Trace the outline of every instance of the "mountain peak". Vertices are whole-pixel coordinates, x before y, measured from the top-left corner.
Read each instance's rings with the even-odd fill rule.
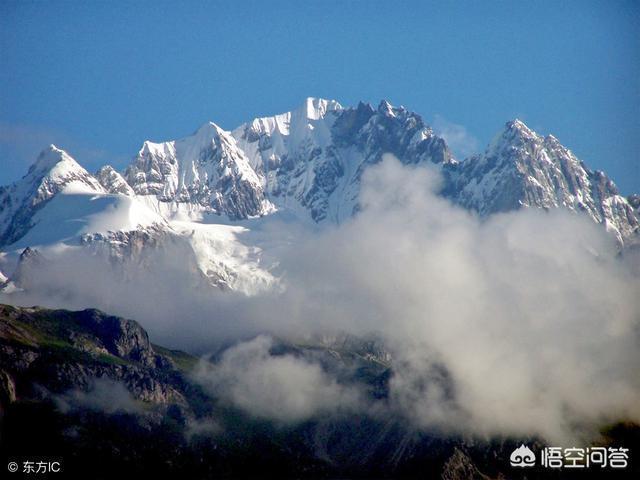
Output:
[[[215,137],[220,135],[220,134],[225,132],[223,129],[213,122],[209,121],[202,125],[195,131],[193,136],[204,137]]]
[[[313,97],[307,97],[303,105],[292,113],[296,112],[301,114],[309,120],[319,120],[325,116],[328,112],[342,109],[342,106],[337,101]]]
[[[543,138],[545,139],[544,140],[545,144],[553,148],[565,148],[559,141],[556,137],[550,134]]]
[[[81,166],[66,152],[52,144],[41,152],[24,177],[0,191],[0,223],[0,245],[8,245],[21,238],[32,226],[32,219],[36,212],[47,202],[59,193],[66,189],[72,188],[76,191],[99,193],[105,193],[104,189],[100,183]]]
[[[379,104],[377,109],[379,113],[381,113],[385,115],[394,115],[393,110],[393,105],[389,102],[387,100],[383,99]]]
[[[505,132],[517,133],[522,136],[531,137],[537,137],[537,134],[527,126],[524,122],[517,118],[513,119],[505,124]]]
[[[597,223],[603,224],[609,232],[613,233],[621,246],[629,239],[638,239],[639,222],[629,203],[619,195],[614,183],[603,174],[591,170],[553,136],[542,137],[525,125],[521,120],[516,119],[506,123],[504,129],[499,132],[485,152],[462,164],[455,180],[457,185],[450,187],[458,203],[485,216],[495,213],[529,207],[548,209],[563,208],[579,212],[585,212]]]
[[[137,156],[125,171],[122,179],[117,175],[107,171],[104,180],[105,188],[115,193],[125,193],[130,186],[136,195],[156,195],[163,203],[178,202],[191,204],[200,211],[225,215],[232,219],[242,219],[262,215],[271,210],[270,204],[264,197],[259,177],[248,162],[246,155],[238,146],[233,135],[212,122],[207,122],[202,125],[190,136],[161,143],[145,142]]]
[[[55,144],[51,144],[41,151],[36,160],[32,166],[36,166],[38,168],[50,168],[59,162],[64,160],[64,157],[69,155],[65,151],[59,148]]]
[[[67,174],[67,172],[78,171],[86,173],[85,169],[81,166],[65,151],[52,144],[51,144],[40,153],[36,160],[31,166],[28,171],[27,176],[32,176],[43,177],[48,175],[54,177]]]
[[[490,143],[486,153],[493,156],[503,149],[509,149],[524,144],[528,144],[542,139],[522,121],[516,118],[516,119],[506,122],[503,129],[498,133],[496,135]]]
[[[163,142],[156,142],[148,140],[144,141],[142,146],[138,153],[138,157],[150,154],[157,157],[174,154],[177,143],[186,142],[201,146],[229,133],[213,122],[209,121],[204,123],[190,135],[181,139]]]

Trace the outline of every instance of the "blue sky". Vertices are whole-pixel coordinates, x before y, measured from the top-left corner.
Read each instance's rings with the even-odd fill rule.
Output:
[[[31,2],[3,0],[0,4],[0,185],[21,177],[40,150],[50,142],[64,147],[91,171],[107,162],[123,168],[146,139],[159,141],[185,136],[210,119],[228,130],[249,119],[295,108],[309,95],[335,99],[348,106],[362,100],[377,104],[383,98],[422,114],[425,120],[451,136],[459,153],[482,149],[507,120],[517,117],[542,134],[552,133],[590,166],[607,171],[625,194],[640,191],[640,1],[430,2],[321,1],[261,2]]]

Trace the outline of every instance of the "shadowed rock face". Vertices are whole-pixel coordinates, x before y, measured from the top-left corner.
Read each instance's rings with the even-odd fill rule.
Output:
[[[46,260],[43,257],[37,250],[27,247],[21,252],[16,269],[10,279],[18,288],[30,288],[32,276],[37,275],[38,270],[46,264]]]
[[[362,174],[367,167],[380,161],[383,154],[392,152],[405,164],[433,163],[440,164],[451,162],[452,156],[444,140],[433,133],[420,116],[401,107],[394,107],[384,100],[375,110],[371,105],[362,103],[354,108],[344,108],[335,102],[318,99],[310,99],[314,108],[303,108],[272,117],[256,119],[235,129],[232,134],[248,157],[250,163],[261,178],[270,201],[282,209],[296,205],[308,211],[314,222],[341,222],[358,210],[357,201]]]
[[[161,478],[239,478],[271,476],[277,478],[428,478],[459,479],[524,478],[528,472],[516,471],[508,466],[509,455],[518,443],[502,439],[495,443],[419,432],[402,419],[363,414],[325,414],[294,425],[273,424],[235,409],[201,388],[191,372],[197,360],[192,356],[150,344],[147,333],[135,322],[92,310],[72,311],[0,306],[0,459],[33,455],[35,451],[45,455],[62,457],[68,478],[86,478],[86,472],[100,464],[100,470],[92,470],[92,478],[105,479],[132,472],[147,478],[154,476]],[[319,362],[326,371],[343,372],[351,382],[362,382],[374,398],[384,399],[391,370],[379,343],[349,338],[302,346],[283,341],[273,344],[271,355],[294,355]],[[620,428],[608,441],[633,447],[638,445],[637,427]]]
[[[177,210],[199,214],[214,213],[237,221],[267,215],[279,209],[310,217],[315,222],[341,223],[359,210],[358,198],[362,175],[369,166],[378,162],[383,154],[391,153],[406,165],[435,165],[442,170],[444,179],[442,194],[458,204],[483,216],[523,208],[564,208],[584,213],[608,230],[622,247],[639,242],[640,228],[637,196],[623,197],[605,173],[591,170],[553,136],[540,136],[519,120],[509,121],[484,152],[461,161],[454,159],[444,139],[435,134],[417,114],[382,101],[377,108],[363,102],[352,108],[344,107],[334,101],[310,98],[298,109],[275,116],[255,119],[228,133],[212,123],[205,124],[190,137],[161,143],[146,142],[123,175],[106,165],[92,176],[63,151],[53,146],[44,151],[23,179],[0,189],[0,245],[9,245],[24,236],[32,228],[35,214],[57,194],[71,186],[102,195],[109,193],[130,196],[142,196],[164,215]]]
[[[69,389],[90,387],[94,379],[105,377],[117,382],[123,382],[136,399],[163,404],[176,403],[186,405],[185,396],[180,390],[183,382],[171,359],[155,352],[149,341],[147,333],[134,321],[106,315],[96,310],[86,310],[78,312],[54,311],[36,308],[22,309],[0,305],[0,360],[5,377],[18,386],[13,395],[13,399],[33,395],[33,384],[37,384],[54,393],[62,393]]]
[[[356,108],[344,108],[336,103],[313,114],[297,111],[255,120],[231,132],[265,186],[265,192],[276,206],[290,206],[292,201],[307,210],[314,221],[340,222],[358,211],[357,201],[361,176],[367,166],[378,162],[384,153],[392,153],[406,164],[434,164],[441,167],[444,175],[443,194],[458,204],[483,216],[528,207],[547,209],[564,208],[585,213],[612,233],[620,244],[632,244],[638,240],[639,228],[637,209],[631,205],[631,200],[620,196],[614,183],[602,172],[590,170],[553,136],[541,137],[519,120],[508,122],[484,153],[458,162],[454,160],[444,140],[433,133],[418,115],[384,101],[376,108],[362,102]]]
[[[470,458],[456,447],[453,454],[447,461],[444,466],[441,478],[444,480],[489,480],[490,477],[481,473]]]
[[[124,177],[137,195],[155,195],[162,202],[190,203],[198,205],[211,212],[227,216],[232,219],[242,219],[267,213],[270,207],[264,196],[260,180],[249,164],[244,152],[238,148],[233,137],[212,123],[207,123],[191,136],[180,140],[157,144],[146,142],[131,165],[126,169]]]
[[[130,196],[134,194],[133,190],[126,181],[123,176],[119,173],[110,165],[105,165],[96,172],[95,176],[98,181],[107,192],[111,194],[120,194]]]
[[[603,172],[591,170],[553,136],[541,137],[518,120],[507,122],[503,131],[497,135],[484,153],[445,168],[446,184],[444,194],[457,203],[484,216],[529,207],[545,209],[564,208],[585,213],[595,222],[601,224],[614,235],[620,245],[636,243],[640,234],[638,217],[631,203],[620,195],[615,185]]]
[[[97,310],[84,310],[78,314],[77,319],[80,325],[96,336],[101,342],[109,353],[118,357],[138,362],[143,365],[153,367],[156,363],[156,356],[149,341],[147,333],[136,322],[112,316],[106,316]]]

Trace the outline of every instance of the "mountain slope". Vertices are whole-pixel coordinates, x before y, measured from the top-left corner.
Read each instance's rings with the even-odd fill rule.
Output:
[[[401,107],[395,108],[383,100],[377,110],[362,102],[356,108],[344,108],[336,101],[308,98],[303,106],[299,109],[272,117],[258,118],[235,129],[232,133],[262,179],[270,200],[280,208],[296,210],[318,222],[326,220],[340,222],[348,218],[356,211],[361,175],[367,166],[379,162],[383,153],[394,153],[404,164],[430,162],[438,164],[452,162],[452,157],[444,140],[434,135],[419,116]]]
[[[164,219],[144,206],[134,198],[121,195],[86,193],[67,190],[55,196],[44,206],[34,214],[32,218],[34,225],[20,240],[12,244],[12,248],[23,248],[36,245],[48,245],[60,242],[68,242],[75,243],[80,236],[87,234],[104,233],[119,231],[130,231],[150,227],[155,224],[169,226]]]
[[[448,179],[445,194],[464,207],[476,211],[483,216],[525,207],[548,208],[566,208],[579,212],[586,212],[593,221],[603,224],[616,238],[620,244],[634,240],[638,235],[639,223],[637,215],[629,201],[620,195],[614,183],[603,172],[591,170],[553,136],[541,137],[518,120],[506,123],[504,130],[496,136],[484,153],[470,158],[445,170]]]
[[[236,236],[243,228],[219,225],[207,228],[188,222],[178,222],[175,229],[153,206],[148,197],[135,195],[122,176],[109,166],[102,167],[94,178],[63,150],[53,146],[43,152],[24,178],[0,191],[2,206],[0,218],[5,226],[5,252],[0,255],[0,266],[6,274],[0,283],[0,289],[5,293],[28,287],[53,288],[38,282],[40,263],[26,266],[24,251],[33,251],[50,266],[64,267],[73,252],[82,253],[80,259],[100,261],[101,275],[108,276],[116,272],[123,281],[159,270],[175,256],[181,257],[176,275],[187,274],[186,281],[195,286],[240,290],[249,293],[267,288],[276,279],[259,265],[258,248],[244,245]]]
[[[10,244],[22,237],[34,225],[33,216],[50,200],[57,194],[65,189],[93,193],[105,193],[104,189],[98,181],[65,152],[51,144],[47,149],[42,152],[23,178],[6,187],[0,187],[0,246]]]
[[[42,455],[61,462],[65,478],[87,478],[87,471],[92,471],[91,479],[111,479],[125,472],[145,478],[262,478],[266,472],[276,478],[439,478],[445,479],[546,477],[544,469],[520,471],[509,467],[508,457],[523,439],[462,438],[445,431],[422,432],[394,414],[381,416],[378,412],[345,415],[321,414],[295,425],[268,422],[233,407],[206,388],[197,372],[207,361],[182,352],[152,344],[146,331],[136,322],[91,309],[78,311],[20,308],[0,304],[0,458],[5,462]],[[354,351],[352,346],[330,347],[281,341],[274,343],[271,354],[277,358],[297,358],[323,365],[324,369],[346,381],[358,381],[374,398],[386,398],[394,366],[384,366]],[[637,449],[640,441],[638,425],[621,424],[609,429],[597,446]],[[638,469],[632,465],[620,478],[636,478]],[[537,450],[545,446],[531,438],[530,444]],[[580,470],[580,478],[592,478],[588,471]],[[603,472],[596,469],[593,478],[600,478]]]
[[[234,138],[213,123],[206,123],[191,136],[180,140],[161,143],[145,142],[134,161],[127,169],[124,176],[137,195],[154,195],[163,203],[189,203],[199,206],[205,211],[227,216],[231,219],[240,219],[263,215],[271,210],[269,203],[265,200],[260,180],[250,165],[245,155],[237,146]]]
[[[385,477],[402,472],[451,470],[446,460],[453,452],[451,440],[408,433],[401,422],[394,419],[377,420],[374,416],[336,417],[320,416],[298,426],[274,425],[231,407],[201,386],[197,372],[198,359],[188,354],[152,344],[145,330],[134,321],[108,315],[96,310],[71,311],[12,307],[0,304],[0,417],[0,456],[3,460],[33,456],[35,450],[62,460],[65,478],[86,478],[87,470],[99,466],[92,478],[112,478],[124,472],[135,472],[145,478],[153,477],[218,478],[222,472],[228,478],[258,477],[268,471],[280,478],[317,476],[351,477],[383,472]],[[369,375],[364,381],[383,384],[387,369],[358,355],[344,351],[344,359],[336,360],[334,350],[278,344],[278,355],[294,355],[311,359],[323,358],[335,366],[343,364]],[[475,458],[482,458],[483,446],[475,450]],[[37,427],[38,435],[24,425]]]
[[[524,207],[563,208],[586,212],[595,222],[603,224],[621,244],[638,241],[638,216],[630,202],[619,194],[613,182],[602,172],[590,170],[553,136],[541,137],[519,120],[509,122],[484,153],[459,162],[454,159],[444,140],[436,135],[417,114],[382,101],[377,108],[363,102],[355,107],[344,107],[334,100],[308,98],[300,108],[277,115],[255,119],[227,133],[210,123],[215,135],[199,133],[189,139],[161,144],[147,143],[125,175],[138,194],[146,195],[157,210],[172,215],[177,211],[186,211],[191,218],[202,209],[237,220],[270,213],[271,204],[278,210],[291,212],[301,219],[309,218],[317,223],[340,223],[357,212],[361,176],[367,167],[378,162],[384,153],[392,153],[404,164],[434,164],[442,168],[445,180],[443,194],[462,206],[485,216]],[[220,158],[241,158],[241,171],[251,171],[251,188],[219,194],[230,199],[226,205],[212,200],[207,189],[202,190],[202,170],[211,157],[210,143],[216,135],[228,142],[231,153]],[[178,153],[175,145],[187,142],[189,155]],[[262,199],[267,208],[256,208],[257,199]],[[197,141],[195,137],[204,137],[206,141]],[[203,159],[195,166],[194,158]]]
[[[565,208],[588,215],[594,222],[602,224],[623,247],[640,243],[640,203],[637,196],[622,197],[605,173],[591,170],[553,136],[542,137],[517,120],[508,123],[483,153],[457,162],[444,141],[431,130],[417,114],[383,101],[376,107],[363,103],[347,108],[332,100],[308,98],[300,108],[279,115],[254,119],[228,133],[213,123],[206,123],[190,137],[162,143],[146,142],[123,175],[106,164],[93,177],[65,152],[52,145],[44,151],[22,179],[0,190],[0,247],[6,247],[0,257],[0,269],[12,280],[21,251],[30,246],[38,249],[44,258],[53,259],[57,246],[74,246],[122,266],[123,271],[152,265],[151,252],[182,252],[184,268],[196,276],[193,282],[253,294],[276,285],[277,250],[285,247],[289,239],[276,239],[272,231],[266,238],[269,222],[288,221],[329,225],[344,222],[358,212],[361,177],[368,167],[379,162],[383,154],[392,153],[405,165],[433,165],[443,173],[443,196],[483,217],[522,208]]]
[[[105,165],[96,172],[95,177],[105,190],[107,192],[113,194],[120,194],[128,196],[133,196],[135,192],[120,173],[116,171],[111,165]]]

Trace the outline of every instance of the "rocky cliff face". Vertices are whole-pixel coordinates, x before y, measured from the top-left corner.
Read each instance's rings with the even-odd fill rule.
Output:
[[[111,194],[120,194],[130,196],[134,195],[135,193],[131,186],[126,181],[122,175],[109,165],[105,165],[96,172],[95,179],[101,184],[105,191]]]
[[[0,305],[0,369],[5,380],[4,397],[14,400],[41,396],[43,386],[50,395],[63,394],[71,389],[89,390],[96,379],[107,378],[114,382],[121,382],[135,399],[158,404],[170,404],[175,403],[189,407],[183,389],[186,381],[170,357],[156,352],[149,341],[148,335],[136,322],[106,315],[96,310],[87,310],[79,312],[53,311],[36,308],[19,308]]]
[[[498,134],[483,154],[475,156],[445,169],[447,181],[444,193],[459,204],[484,216],[526,207],[547,209],[564,208],[578,212],[584,212],[595,222],[601,224],[614,235],[620,244],[637,241],[639,230],[638,218],[630,201],[620,195],[614,183],[603,172],[591,170],[553,136],[542,137],[531,130],[519,120],[506,123],[504,130]]]
[[[243,151],[237,147],[235,139],[213,123],[207,123],[191,136],[180,140],[162,143],[145,142],[133,163],[125,172],[125,178],[137,195],[154,195],[162,202],[190,203],[195,204],[210,212],[236,219],[259,216],[269,212],[271,208],[264,196],[260,180],[250,165]]]
[[[430,128],[426,126],[420,116],[401,107],[395,108],[383,100],[376,110],[364,102],[353,108],[343,108],[338,102],[309,98],[300,109],[272,117],[260,118],[239,127],[232,132],[240,147],[246,152],[252,166],[261,177],[270,200],[281,209],[306,210],[314,221],[340,222],[348,218],[356,211],[361,177],[367,166],[378,163],[384,153],[393,153],[405,164],[428,162],[439,164],[452,162],[452,156],[443,139],[435,136]]]
[[[0,190],[0,267],[4,276],[13,278],[18,256],[26,247],[39,248],[45,258],[49,256],[41,246],[78,246],[123,266],[129,261],[131,269],[150,265],[149,252],[180,243],[187,270],[210,285],[251,294],[271,288],[277,281],[270,272],[273,264],[261,264],[263,244],[244,244],[240,239],[244,230],[262,225],[258,219],[279,211],[304,222],[311,221],[321,226],[344,222],[359,210],[358,198],[363,173],[386,153],[393,153],[403,164],[433,165],[443,173],[443,196],[483,217],[520,208],[567,209],[584,214],[610,232],[622,248],[640,245],[640,201],[636,194],[625,199],[605,173],[591,170],[553,136],[542,137],[518,120],[508,122],[483,153],[457,162],[443,139],[436,135],[417,114],[383,101],[375,108],[362,102],[355,107],[344,107],[334,101],[310,98],[298,109],[278,115],[255,119],[229,132],[209,122],[187,138],[160,143],[146,142],[122,175],[107,165],[92,176],[64,151],[50,145],[22,179]]]
[[[480,472],[469,456],[468,456],[459,449],[455,448],[454,453],[445,464],[443,470],[441,477],[442,480],[490,480],[490,477]]]
[[[38,271],[46,265],[46,261],[38,251],[27,246],[20,255],[17,266],[12,276],[8,280],[12,285],[13,288],[28,289],[32,286],[33,277],[38,275]]]
[[[266,471],[277,477],[404,478],[482,479],[495,478],[521,478],[528,473],[509,468],[508,457],[517,444],[507,440],[491,443],[416,431],[406,420],[376,414],[320,415],[295,425],[271,423],[234,408],[199,385],[195,367],[197,360],[190,355],[151,344],[147,333],[135,322],[91,310],[75,312],[0,305],[0,458],[7,461],[41,454],[62,459],[66,478],[85,478],[89,470],[95,479],[109,479],[125,471],[145,477],[183,477],[196,479],[218,477],[243,478],[260,476]],[[299,345],[282,341],[273,344],[270,355],[291,355],[312,360],[344,380],[361,382],[364,392],[380,400],[387,398],[390,366],[379,358],[376,343],[351,341]],[[606,441],[614,445],[637,446],[637,427],[623,427]]]
[[[357,211],[361,175],[367,167],[378,162],[384,153],[392,153],[406,164],[435,164],[442,168],[445,179],[443,193],[457,203],[484,216],[525,207],[542,208],[564,208],[585,213],[612,233],[620,245],[636,243],[640,234],[637,209],[630,200],[620,195],[614,183],[603,172],[591,170],[553,136],[541,137],[519,120],[509,121],[483,153],[460,161],[454,159],[444,140],[433,133],[418,114],[382,101],[376,109],[367,103],[345,108],[335,101],[310,98],[298,109],[270,117],[257,118],[228,133],[217,131],[231,147],[229,158],[243,158],[241,171],[251,171],[251,181],[242,188],[232,188],[233,200],[227,205],[214,204],[209,196],[199,197],[190,192],[198,192],[202,184],[191,159],[211,158],[206,142],[200,146],[192,138],[163,144],[147,144],[125,175],[138,194],[153,194],[164,200],[195,201],[236,219],[269,213],[269,207],[257,208],[258,201],[268,202],[280,210],[292,210],[317,222],[342,222]],[[189,160],[180,159],[174,145],[189,143]]]

